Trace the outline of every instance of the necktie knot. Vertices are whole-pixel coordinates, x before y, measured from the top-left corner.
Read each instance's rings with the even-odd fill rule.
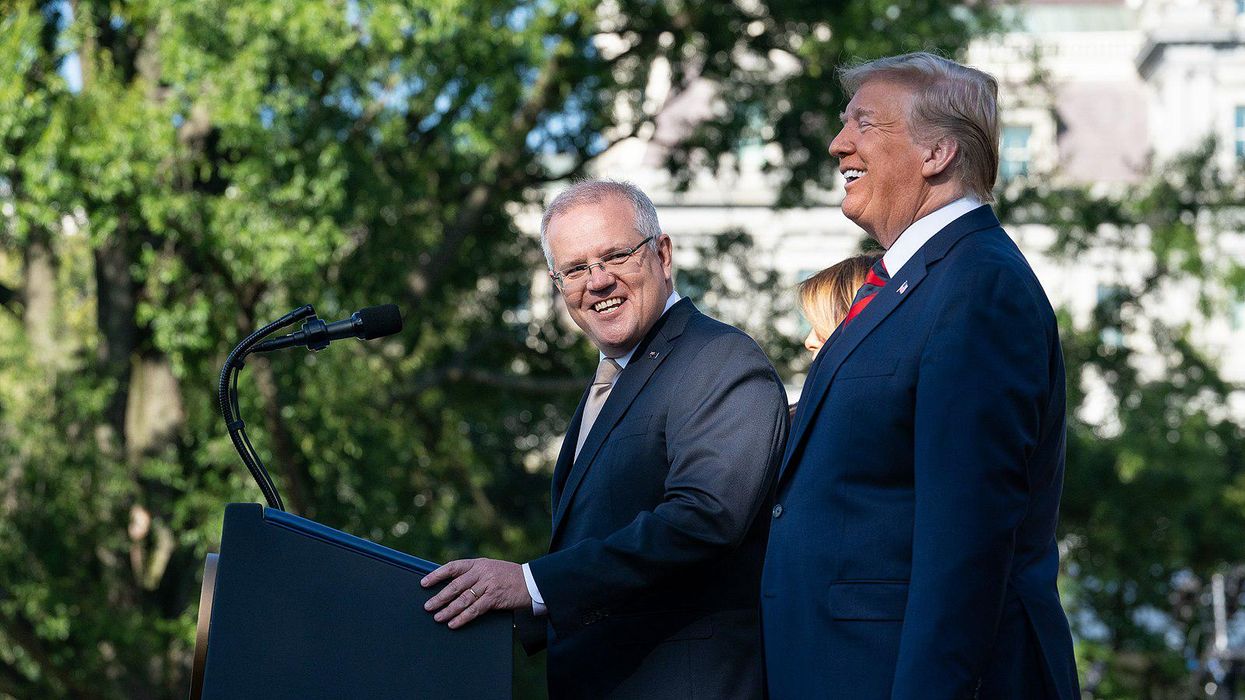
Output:
[[[867,307],[880,290],[885,287],[890,277],[882,258],[879,258],[870,269],[866,276],[863,284],[857,292],[849,311],[842,323],[845,326]]]
[[[879,258],[871,267],[870,271],[871,275],[866,275],[866,285],[872,281],[879,286],[884,286],[890,279],[890,275],[886,267],[883,259]]]
[[[593,380],[593,387],[599,387],[602,385],[612,385],[615,379],[620,372],[622,368],[616,360],[607,357],[602,359],[598,367]]]

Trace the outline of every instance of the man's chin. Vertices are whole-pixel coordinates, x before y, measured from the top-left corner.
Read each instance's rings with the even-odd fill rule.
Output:
[[[873,223],[866,215],[863,206],[859,210],[843,206],[841,209],[845,217],[865,231],[871,238],[878,240]]]
[[[597,332],[590,334],[590,337],[598,348],[608,356],[615,357],[627,351],[637,341],[633,341],[630,334],[618,332]]]
[[[861,225],[861,218],[864,214],[863,207],[854,206],[855,202],[850,201],[850,196],[842,201],[840,207],[845,217],[857,225]]]

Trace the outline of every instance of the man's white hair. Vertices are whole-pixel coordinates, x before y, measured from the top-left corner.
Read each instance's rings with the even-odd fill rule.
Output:
[[[554,271],[554,261],[548,238],[549,223],[555,218],[581,205],[598,203],[612,197],[617,197],[630,203],[633,211],[633,227],[642,239],[650,237],[649,246],[657,252],[657,240],[662,233],[655,207],[649,197],[635,185],[629,182],[609,179],[585,179],[577,182],[559,194],[546,208],[542,217],[540,232],[541,245],[550,271]]]

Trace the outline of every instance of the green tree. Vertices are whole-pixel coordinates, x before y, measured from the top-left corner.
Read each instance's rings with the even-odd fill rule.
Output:
[[[180,697],[186,693],[200,568],[204,555],[218,546],[222,504],[259,497],[222,434],[214,400],[215,376],[229,347],[251,329],[308,300],[327,318],[391,299],[405,309],[406,331],[388,341],[252,360],[243,376],[243,410],[293,512],[434,560],[478,553],[521,560],[539,553],[547,537],[549,456],[594,360],[579,334],[532,314],[532,275],[543,266],[537,245],[516,227],[515,213],[540,201],[549,184],[581,173],[612,143],[644,131],[658,115],[644,95],[654,64],[670,65],[676,93],[697,77],[715,84],[722,112],[671,153],[675,172],[712,166],[741,139],[759,136],[782,145],[789,202],[830,176],[821,154],[841,100],[828,69],[845,59],[933,46],[952,52],[990,20],[983,3],[971,11],[918,1],[718,3],[563,0],[396,1],[12,0],[0,4],[0,480],[0,697]],[[538,666],[524,664],[527,691],[539,693]]]
[[[1087,187],[1061,186],[1048,179],[1006,192],[999,211],[1006,222],[1050,224],[1057,235],[1050,254],[1063,259],[1104,259],[1116,262],[1130,274],[1102,294],[1087,325],[1077,326],[1066,313],[1060,316],[1069,381],[1069,445],[1061,521],[1065,602],[1077,633],[1080,667],[1092,677],[1096,698],[1187,697],[1200,676],[1189,671],[1204,661],[1211,637],[1210,613],[1202,592],[1212,575],[1245,562],[1245,424],[1228,407],[1243,388],[1222,379],[1217,360],[1197,344],[1195,332],[1245,300],[1245,261],[1237,249],[1245,226],[1245,169],[1224,171],[1216,161],[1217,145],[1210,140],[1193,151],[1149,168],[1145,181],[1122,192],[1102,193]]]

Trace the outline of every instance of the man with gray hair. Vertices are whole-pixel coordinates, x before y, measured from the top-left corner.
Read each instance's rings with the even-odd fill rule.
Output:
[[[814,697],[875,698],[1079,698],[1069,626],[1058,597],[1056,523],[1064,470],[1065,375],[1055,315],[1033,272],[988,205],[998,169],[999,131],[994,78],[927,52],[874,60],[840,72],[850,100],[830,149],[846,182],[842,211],[885,249],[840,327],[832,334],[808,373],[777,483],[762,586],[765,651],[770,696],[778,700]]]
[[[571,316],[599,351],[600,365],[573,418],[553,473],[551,552],[524,565],[486,559],[452,561],[425,578],[424,586],[446,584],[426,607],[454,629],[491,609],[514,609],[520,636],[530,653],[547,645],[549,692],[553,698],[761,698],[764,692],[759,619],[759,579],[770,518],[759,516],[782,452],[787,426],[785,391],[774,369],[756,343],[743,332],[705,316],[673,289],[672,242],[661,230],[651,200],[630,183],[582,181],[556,197],[542,219],[542,242],[552,278]]]

